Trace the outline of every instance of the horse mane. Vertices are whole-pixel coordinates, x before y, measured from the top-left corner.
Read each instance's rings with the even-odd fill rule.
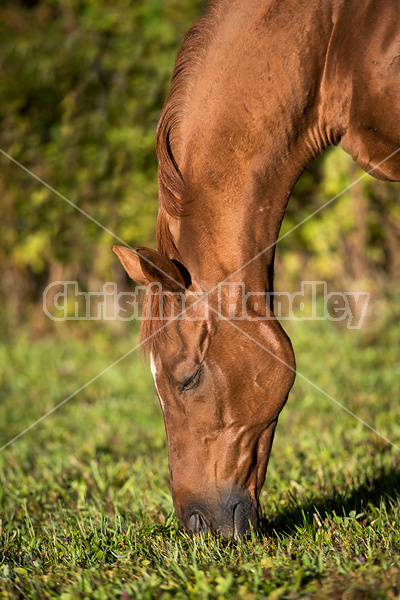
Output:
[[[156,151],[158,163],[159,208],[156,232],[157,250],[164,256],[171,259],[181,260],[169,227],[169,217],[180,218],[185,214],[185,182],[172,149],[172,145],[176,146],[179,142],[179,127],[193,81],[199,72],[202,61],[214,30],[213,26],[219,19],[222,13],[220,9],[230,3],[226,0],[210,0],[207,4],[203,15],[187,32],[178,54],[172,76],[170,91],[160,116],[156,134]],[[152,314],[152,319],[143,318],[141,329],[141,343],[145,351],[151,351],[159,341],[165,329],[155,335],[166,321],[157,318],[159,311],[158,295],[146,294],[143,307],[143,315]],[[163,307],[169,304],[164,302]]]
[[[215,26],[223,14],[222,8],[230,4],[229,0],[210,0],[206,5],[203,15],[187,32],[182,45],[179,51],[173,71],[169,95],[161,113],[156,134],[156,152],[158,160],[159,210],[157,225],[157,249],[165,256],[179,258],[168,225],[168,215],[180,219],[184,215],[185,207],[185,183],[171,147],[179,146],[179,128],[185,108],[188,106],[190,93],[193,87],[193,82],[201,71],[201,66],[211,39],[215,30]]]

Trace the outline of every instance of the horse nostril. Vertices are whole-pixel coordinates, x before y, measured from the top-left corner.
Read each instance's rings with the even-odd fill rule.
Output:
[[[189,527],[193,532],[198,533],[204,532],[207,530],[207,526],[204,520],[200,514],[198,513],[193,513],[189,519]]]
[[[241,503],[239,503],[234,507],[233,516],[233,534],[235,539],[238,539],[249,534],[251,530],[251,516],[248,507]]]

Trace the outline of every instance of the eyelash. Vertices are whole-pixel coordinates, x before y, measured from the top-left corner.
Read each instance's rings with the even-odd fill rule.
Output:
[[[200,366],[197,371],[188,379],[187,379],[185,383],[180,386],[180,391],[181,393],[193,388],[197,386],[199,382],[200,378],[201,368]]]

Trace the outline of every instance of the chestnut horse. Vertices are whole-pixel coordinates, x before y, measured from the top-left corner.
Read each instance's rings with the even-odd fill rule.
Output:
[[[114,248],[128,274],[136,281],[149,286],[144,307],[154,316],[159,314],[160,297],[150,292],[152,282],[160,283],[166,300],[163,310],[168,319],[146,318],[142,324],[142,337],[151,352],[152,370],[166,425],[172,493],[176,512],[183,525],[194,532],[207,530],[238,538],[258,524],[260,491],[263,485],[277,421],[295,379],[295,363],[291,343],[276,318],[264,292],[272,292],[275,245],[292,188],[310,161],[330,145],[339,143],[363,169],[384,180],[400,181],[400,51],[400,4],[398,0],[215,0],[209,3],[203,17],[189,31],[177,58],[171,90],[159,120],[156,145],[159,164],[159,210],[157,228],[158,252],[140,247],[137,253],[120,245]],[[226,317],[236,299],[219,282],[244,283],[246,292],[258,292],[265,302],[249,305],[246,319],[233,322]],[[196,319],[171,317],[172,311],[196,314],[196,294],[206,295],[211,308]],[[267,320],[257,318],[265,312],[271,317]]]

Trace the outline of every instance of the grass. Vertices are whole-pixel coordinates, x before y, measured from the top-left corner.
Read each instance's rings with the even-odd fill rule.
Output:
[[[223,543],[218,537],[192,537],[182,530],[174,515],[170,496],[166,444],[162,416],[148,369],[136,351],[0,453],[0,598],[122,598],[281,598],[400,598],[400,452],[376,435],[299,377],[281,417],[266,482],[261,498],[265,516],[259,530],[248,541]],[[399,446],[400,442],[399,309],[392,308],[362,332],[342,330],[330,322],[291,323],[290,332],[297,354],[298,370]],[[28,330],[0,343],[0,447],[132,347],[137,341],[136,331],[120,336],[101,329],[84,329],[81,324],[56,325],[54,334],[33,340]]]

